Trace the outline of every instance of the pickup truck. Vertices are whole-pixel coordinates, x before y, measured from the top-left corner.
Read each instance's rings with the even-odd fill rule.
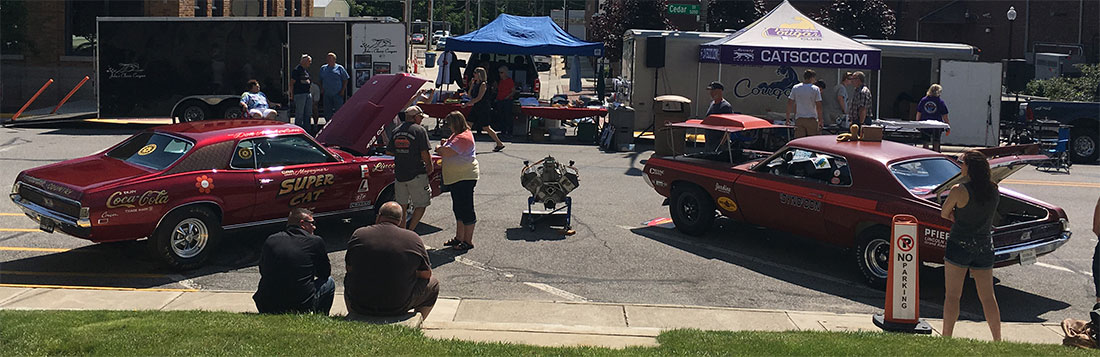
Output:
[[[1036,120],[1051,120],[1072,126],[1069,148],[1071,158],[1074,163],[1092,163],[1097,161],[1100,151],[1098,147],[1100,140],[1100,103],[1094,102],[1046,101],[1031,101],[1020,104],[1020,110],[1024,115],[1025,120],[1030,122]]]

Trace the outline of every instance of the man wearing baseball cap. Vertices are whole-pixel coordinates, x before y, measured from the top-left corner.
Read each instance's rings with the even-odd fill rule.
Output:
[[[420,124],[427,115],[418,106],[412,105],[405,110],[405,121],[394,130],[386,152],[394,156],[394,170],[395,176],[394,193],[395,199],[402,207],[403,212],[407,211],[410,204],[414,207],[407,229],[414,231],[425,211],[426,207],[430,205],[431,191],[428,176],[434,171],[430,151],[431,147],[426,129]]]
[[[709,92],[709,94],[713,101],[710,105],[704,117],[714,114],[733,114],[733,110],[731,104],[724,99],[724,87],[722,83],[717,81],[713,81],[705,87]],[[708,130],[705,133],[705,147],[707,151],[716,151],[724,135],[723,132]]]

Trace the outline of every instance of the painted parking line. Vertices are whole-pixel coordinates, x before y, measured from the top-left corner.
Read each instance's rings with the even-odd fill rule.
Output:
[[[168,275],[156,274],[132,273],[101,273],[79,272],[53,272],[25,271],[0,270],[0,276],[7,275],[36,276],[78,277],[105,278],[113,278],[130,279],[134,278],[145,279],[155,279],[168,278]]]
[[[45,252],[58,253],[71,251],[71,249],[63,248],[49,248],[27,247],[14,247],[0,246],[0,251],[20,251],[41,252]]]
[[[37,232],[41,231],[40,229],[22,228],[0,228],[0,232]]]
[[[48,289],[65,289],[88,290],[119,291],[141,291],[164,292],[197,292],[197,289],[183,289],[161,288],[136,288],[114,287],[86,286],[62,285],[21,284],[16,284],[0,283],[0,287],[19,288]]]
[[[542,283],[524,282],[525,285],[535,288],[559,297],[564,298],[571,301],[575,301],[584,302],[589,300],[579,295],[571,293],[567,291]]]
[[[0,216],[25,216],[25,214],[23,213],[4,213],[0,212]]]
[[[1001,180],[1001,183],[1006,184],[1029,185],[1064,187],[1100,188],[1100,183],[1084,182],[1060,181],[1025,180],[1009,179]]]

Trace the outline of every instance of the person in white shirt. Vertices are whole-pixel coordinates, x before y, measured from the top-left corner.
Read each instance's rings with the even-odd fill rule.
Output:
[[[821,90],[813,84],[816,80],[816,72],[811,69],[807,69],[804,73],[803,78],[803,83],[797,85],[793,87],[789,96],[786,114],[786,125],[792,125],[792,112],[796,113],[794,123],[795,126],[795,138],[813,135],[819,135],[823,126],[822,101]]]

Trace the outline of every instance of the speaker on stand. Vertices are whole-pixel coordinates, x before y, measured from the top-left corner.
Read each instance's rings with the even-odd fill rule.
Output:
[[[646,38],[646,67],[654,69],[653,96],[649,99],[652,104],[652,99],[657,97],[658,79],[659,70],[665,66],[666,40],[664,36],[650,36]],[[655,133],[655,120],[651,118],[651,124],[641,131],[635,139],[639,138],[648,132]]]

